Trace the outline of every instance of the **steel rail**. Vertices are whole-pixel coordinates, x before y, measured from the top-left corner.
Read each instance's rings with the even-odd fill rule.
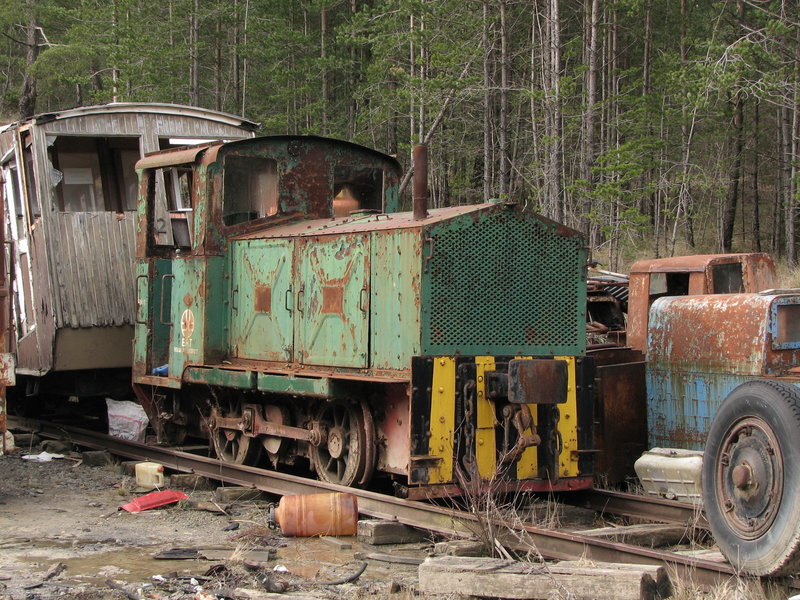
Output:
[[[10,416],[9,423],[49,437],[62,438],[81,446],[106,450],[113,454],[137,460],[158,462],[171,469],[193,473],[237,485],[253,487],[268,493],[279,495],[320,493],[326,491],[345,492],[357,495],[359,512],[372,517],[396,520],[405,524],[452,536],[471,537],[489,530],[508,547],[550,559],[569,560],[585,559],[589,561],[664,565],[684,581],[707,587],[718,585],[737,573],[729,564],[592,538],[588,536],[505,521],[492,515],[457,510],[419,501],[401,499],[386,495],[243,465],[238,465],[169,448],[144,445],[75,427]]]
[[[687,503],[664,499],[610,490],[591,489],[558,496],[564,503],[591,509],[601,513],[619,515],[643,519],[649,521],[672,524],[684,525],[691,528],[708,529],[708,524],[701,508]]]

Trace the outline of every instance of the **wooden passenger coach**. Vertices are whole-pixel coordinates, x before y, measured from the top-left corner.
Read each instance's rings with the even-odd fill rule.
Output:
[[[135,296],[133,265],[137,187],[135,163],[148,152],[211,140],[249,138],[257,125],[239,117],[192,107],[165,104],[113,103],[37,115],[28,120],[12,123],[0,129],[0,164],[6,201],[6,227],[11,259],[12,322],[11,351],[16,356],[16,369],[27,396],[43,392],[80,396],[101,395],[129,385]],[[73,376],[92,369],[90,377]],[[106,376],[121,368],[116,378]]]

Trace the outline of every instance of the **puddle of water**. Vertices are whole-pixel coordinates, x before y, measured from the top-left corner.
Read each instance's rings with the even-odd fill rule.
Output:
[[[76,579],[86,583],[103,584],[108,578],[129,583],[139,583],[151,580],[154,575],[166,575],[175,572],[182,575],[200,576],[215,562],[198,559],[178,560],[157,560],[151,557],[157,550],[153,548],[123,548],[104,552],[94,552],[88,555],[54,560],[52,556],[28,557],[29,560],[38,562],[41,567],[35,570],[45,572],[59,562],[63,562],[67,567],[59,579]]]
[[[155,560],[152,555],[167,548],[160,546],[136,547],[109,547],[103,543],[80,544],[53,541],[33,544],[32,553],[20,558],[29,564],[31,571],[43,574],[61,561],[68,567],[57,581],[71,581],[100,585],[110,578],[124,583],[137,584],[150,581],[154,575],[166,575],[173,573],[190,576],[201,576],[213,565],[227,562],[223,560],[212,561],[201,559],[173,560]],[[377,551],[372,547],[366,547],[352,539],[352,548],[339,548],[319,538],[290,538],[286,547],[277,549],[277,558],[265,565],[269,570],[278,565],[285,566],[292,575],[309,580],[317,578],[330,579],[334,571],[338,576],[346,575],[340,568],[355,561],[354,552]],[[415,566],[369,561],[369,566],[363,577],[367,579],[383,579],[405,571],[417,571]],[[399,554],[406,554],[395,549],[388,552]]]

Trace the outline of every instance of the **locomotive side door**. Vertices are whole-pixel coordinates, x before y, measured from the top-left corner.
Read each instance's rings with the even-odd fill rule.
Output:
[[[137,297],[136,332],[133,358],[136,375],[164,375],[169,359],[172,325],[169,315],[173,285],[172,260],[162,259],[153,259],[149,261],[137,261],[136,293]]]
[[[368,366],[369,354],[369,237],[362,233],[337,236],[311,237],[303,239],[298,248],[297,311],[295,317],[296,361],[307,364],[363,368]]]
[[[146,197],[148,218],[139,213],[140,229],[137,242],[144,255],[137,258],[136,271],[136,320],[133,360],[134,376],[158,376],[164,378],[164,385],[178,385],[181,373],[170,367],[170,358],[175,347],[173,340],[180,331],[180,312],[176,326],[173,303],[176,298],[172,288],[182,284],[180,272],[176,273],[176,267],[180,256],[186,256],[193,244],[193,208],[191,196],[194,174],[190,166],[180,164],[147,170],[140,183],[140,196]]]
[[[292,362],[294,347],[292,317],[293,313],[292,266],[293,245],[291,240],[273,239],[238,240],[232,243],[232,281],[231,334],[230,346],[232,356],[245,359]]]

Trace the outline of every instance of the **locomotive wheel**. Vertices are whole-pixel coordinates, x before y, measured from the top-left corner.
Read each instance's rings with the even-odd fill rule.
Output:
[[[348,486],[365,485],[371,475],[375,463],[374,440],[375,434],[372,419],[365,419],[363,415],[368,414],[366,406],[337,401],[324,404],[317,415],[317,419],[326,431],[326,441],[315,447],[311,447],[311,459],[319,479],[332,483]]]
[[[781,382],[760,380],[745,383],[734,390],[725,400],[714,418],[706,443],[703,466],[703,493],[706,515],[713,535],[721,551],[734,567],[752,575],[780,575],[794,573],[800,564],[800,467],[800,389]]]
[[[237,464],[255,465],[259,460],[262,445],[257,438],[247,436],[240,431],[215,427],[211,432],[211,438],[216,455],[220,460]],[[221,399],[214,411],[218,416],[228,418],[237,418],[242,416],[241,402],[233,398]]]

